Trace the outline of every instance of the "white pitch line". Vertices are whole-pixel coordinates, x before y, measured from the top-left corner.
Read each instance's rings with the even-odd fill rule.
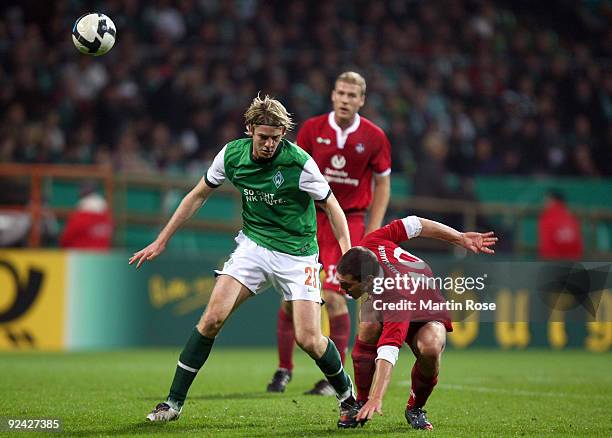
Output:
[[[543,397],[551,397],[558,398],[560,397],[586,399],[610,399],[611,397],[598,394],[579,394],[563,392],[537,391],[530,391],[515,389],[509,389],[478,386],[455,384],[448,384],[442,383],[437,385],[438,388],[456,390],[477,392],[484,393],[496,393],[522,396]],[[398,383],[404,386],[410,386],[410,381],[402,381]]]

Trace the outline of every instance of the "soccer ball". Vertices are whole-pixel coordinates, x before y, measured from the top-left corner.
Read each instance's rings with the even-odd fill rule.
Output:
[[[83,15],[76,20],[72,30],[72,37],[75,47],[82,53],[89,55],[98,56],[103,55],[109,51],[114,45],[116,36],[116,29],[114,24],[108,16],[100,13],[91,13]]]

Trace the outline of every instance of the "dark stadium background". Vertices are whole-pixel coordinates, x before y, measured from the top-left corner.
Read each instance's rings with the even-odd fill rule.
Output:
[[[440,269],[468,260],[480,263],[540,262],[538,220],[552,191],[563,196],[578,221],[585,250],[568,262],[603,263],[608,288],[612,239],[612,4],[606,0],[512,1],[406,1],[184,0],[36,1],[3,1],[0,5],[0,341],[0,362],[23,388],[38,375],[41,385],[54,379],[40,368],[19,372],[51,360],[59,370],[77,368],[84,383],[95,362],[113,364],[125,354],[137,364],[148,364],[153,358],[170,371],[176,351],[201,313],[212,287],[212,274],[234,247],[233,237],[241,225],[239,196],[231,187],[222,187],[171,242],[166,254],[137,272],[127,265],[127,257],[153,240],[186,191],[203,175],[217,151],[229,140],[243,136],[242,113],[258,91],[282,100],[299,124],[311,116],[329,111],[332,82],[341,71],[356,70],[367,79],[367,98],[362,114],[383,128],[392,142],[392,193],[386,221],[413,213],[445,222],[459,229],[495,230],[500,240],[495,258],[474,259],[446,245],[417,239],[405,246]],[[605,407],[611,385],[604,372],[612,342],[612,293],[602,286],[593,297],[597,316],[579,309],[552,322],[529,315],[538,291],[538,278],[514,277],[526,283],[527,298],[512,287],[504,298],[511,315],[507,321],[487,322],[485,317],[460,322],[449,341],[450,391],[477,360],[483,381],[506,382],[485,365],[489,352],[492,363],[519,366],[488,408],[509,396],[516,399],[505,414],[516,416],[524,395],[542,393],[543,404],[530,406],[556,425],[547,432],[574,432],[545,404],[555,395],[553,386],[519,388],[522,377],[538,363],[547,364],[554,383],[573,382],[564,403],[586,400],[586,392],[603,391],[592,402]],[[266,364],[249,383],[262,389],[275,364],[275,328],[279,297],[272,290],[246,304],[223,329],[219,345],[234,348],[220,354],[232,361]],[[81,196],[94,190],[107,199],[115,226],[110,250],[82,251],[61,247],[61,235]],[[91,11],[106,13],[116,24],[118,38],[112,51],[101,57],[82,56],[72,45],[71,30],[76,17]],[[13,386],[9,394],[37,415],[54,412],[50,402],[39,405]],[[580,370],[583,362],[600,371],[601,384],[586,391]],[[498,427],[524,427],[493,423],[464,432],[500,434]],[[127,426],[104,430],[83,430],[79,433],[147,433]],[[595,428],[580,434],[610,434],[610,424],[595,417]],[[585,425],[588,414],[580,410],[569,423]],[[440,395],[440,400],[452,407],[463,401]],[[156,369],[147,371],[164,383],[168,378]],[[141,347],[171,347],[150,354]],[[219,359],[217,372],[223,381],[223,359]]]

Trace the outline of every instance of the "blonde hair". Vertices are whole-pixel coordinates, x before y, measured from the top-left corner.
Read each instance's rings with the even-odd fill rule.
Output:
[[[295,125],[292,120],[291,115],[279,101],[267,95],[261,99],[259,93],[253,100],[251,104],[244,114],[245,123],[247,126],[256,125],[265,125],[277,127],[283,127],[290,131]]]
[[[351,71],[341,73],[336,79],[336,83],[340,81],[350,84],[358,85],[361,89],[362,95],[365,95],[366,91],[366,82],[364,78],[359,73]]]

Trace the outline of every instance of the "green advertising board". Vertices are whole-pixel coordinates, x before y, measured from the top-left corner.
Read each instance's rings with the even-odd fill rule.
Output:
[[[0,328],[6,336],[0,338],[0,349],[19,349],[28,348],[54,350],[104,349],[182,345],[204,310],[215,281],[214,270],[221,266],[227,255],[214,252],[167,252],[138,269],[127,264],[130,253],[123,252],[100,253],[69,251],[0,250]],[[550,264],[523,262],[471,258],[431,257],[430,263],[437,278],[451,282],[438,285],[448,301],[454,303],[451,310],[454,330],[449,336],[449,347],[454,348],[482,347],[521,348],[585,348],[592,351],[608,351],[612,343],[612,294],[610,286],[610,263]],[[276,323],[280,297],[276,291],[267,290],[248,300],[231,316],[219,335],[218,346],[273,346],[276,342]],[[493,309],[470,310],[464,307],[469,300],[481,304],[495,305]],[[357,303],[349,301],[352,320],[356,321]],[[477,286],[478,278],[484,278],[482,291]],[[553,283],[556,290],[543,293]]]

